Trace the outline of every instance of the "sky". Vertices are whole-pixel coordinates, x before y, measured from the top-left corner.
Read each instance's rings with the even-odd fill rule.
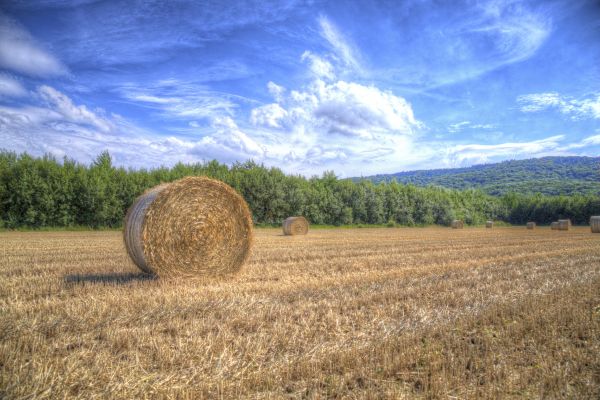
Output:
[[[0,1],[0,148],[39,156],[48,153],[89,163],[104,150],[109,150],[115,165],[142,168],[216,160],[228,164],[250,160],[306,176],[333,170],[340,177],[361,176],[418,169],[444,168],[554,155],[600,155],[600,3],[594,0],[540,1],[268,1],[128,1],[60,0]]]

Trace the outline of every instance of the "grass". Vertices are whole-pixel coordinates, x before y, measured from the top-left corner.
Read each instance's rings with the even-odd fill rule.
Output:
[[[567,232],[519,228],[464,228],[332,229],[314,230],[304,237],[286,237],[277,229],[258,229],[252,258],[240,274],[228,279],[202,278],[190,280],[158,279],[139,273],[127,258],[119,232],[0,232],[0,398],[499,398],[599,398],[600,387],[600,236],[578,226]]]

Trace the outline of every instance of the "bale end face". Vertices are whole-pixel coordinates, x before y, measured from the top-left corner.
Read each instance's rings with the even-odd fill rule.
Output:
[[[161,185],[146,192],[137,199],[128,212],[124,226],[124,241],[129,254],[136,265],[145,272],[165,276],[221,275],[238,271],[249,256],[253,238],[253,226],[250,212],[244,199],[233,189],[222,182],[204,177],[187,177],[169,184]]]
[[[487,221],[486,224],[486,228],[493,228],[493,223],[494,225],[493,221]]]
[[[531,230],[535,229],[536,225],[536,223],[534,222],[527,222],[527,226],[526,224],[527,229]]]
[[[590,219],[590,224],[591,232],[594,233],[600,233],[600,216],[592,216]]]
[[[289,217],[285,219],[282,226],[284,235],[306,235],[308,232],[309,224],[305,217],[299,216],[294,217]]]
[[[559,225],[558,221],[554,221],[556,222],[552,222],[550,228],[551,226],[551,230],[558,230],[558,223]]]

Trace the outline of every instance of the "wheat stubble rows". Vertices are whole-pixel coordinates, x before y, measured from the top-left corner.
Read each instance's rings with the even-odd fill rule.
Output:
[[[452,230],[443,228],[409,229],[368,229],[313,230],[307,237],[286,237],[272,229],[258,229],[252,257],[241,273],[230,279],[160,280],[139,275],[127,258],[118,232],[0,233],[0,397],[161,398],[410,398],[547,397],[588,398],[598,396],[600,385],[600,237],[581,227],[567,232],[518,228]]]

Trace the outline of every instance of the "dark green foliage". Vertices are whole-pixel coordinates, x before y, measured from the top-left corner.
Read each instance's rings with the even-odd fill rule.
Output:
[[[368,180],[354,181],[346,179],[338,179],[333,172],[326,172],[320,177],[305,178],[297,175],[286,175],[278,168],[268,168],[253,162],[237,163],[230,167],[214,161],[189,165],[178,164],[170,168],[131,170],[115,167],[108,152],[101,153],[89,167],[67,159],[60,162],[49,155],[39,158],[0,150],[0,227],[10,228],[29,227],[35,228],[85,226],[96,228],[121,226],[125,212],[136,197],[150,187],[191,175],[204,175],[224,181],[236,189],[248,202],[256,223],[279,225],[287,216],[304,215],[311,223],[332,225],[353,224],[403,225],[407,226],[432,224],[449,225],[454,218],[462,219],[468,224],[482,224],[489,219],[521,224],[531,220],[544,224],[563,217],[572,219],[574,223],[587,223],[590,215],[600,215],[600,199],[596,196],[555,196],[508,194],[502,197],[493,197],[479,190],[470,189],[461,191],[432,186],[421,187],[394,182],[376,184]]]
[[[383,175],[377,175],[365,178],[376,183],[383,182],[388,182],[394,179],[400,183],[413,184],[420,186],[433,185],[462,190],[470,188],[478,188],[491,195],[501,195],[512,192],[526,194],[542,193],[548,195],[600,194],[600,157],[546,157],[535,159],[507,161],[495,164],[478,165],[467,168],[427,170],[403,172],[395,174]]]

